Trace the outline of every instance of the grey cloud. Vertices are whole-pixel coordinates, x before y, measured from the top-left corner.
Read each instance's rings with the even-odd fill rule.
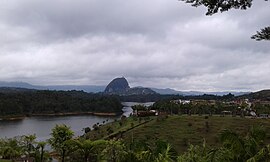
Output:
[[[184,14],[188,11],[188,7],[181,4],[177,1],[172,0],[168,1],[161,0],[153,1],[145,1],[141,0],[135,1],[128,1],[118,0],[112,1],[102,0],[98,0],[83,1],[85,0],[73,1],[70,0],[66,1],[46,1],[27,0],[23,1],[17,1],[18,5],[13,5],[6,9],[7,15],[3,16],[5,20],[12,25],[26,26],[34,29],[37,33],[45,37],[50,37],[53,39],[59,39],[67,37],[74,37],[89,34],[95,35],[98,33],[122,33],[126,34],[135,33],[141,33],[146,34],[153,33],[153,35],[162,34],[170,24],[177,20],[180,21],[186,21],[197,16],[190,14]],[[200,16],[200,10],[194,10],[193,12]]]
[[[0,39],[0,80],[13,81],[25,81],[35,84],[89,84],[106,85],[113,77],[124,76],[130,81],[132,86],[160,87],[164,88],[168,87],[180,90],[205,90],[209,91],[220,90],[256,90],[270,87],[269,69],[270,49],[269,42],[256,42],[250,39],[250,35],[262,26],[268,23],[266,18],[270,13],[267,6],[268,2],[254,2],[254,7],[246,11],[232,11],[210,16],[204,16],[205,8],[193,8],[188,5],[176,0],[152,0],[148,1],[138,0],[126,1],[122,0],[110,1],[105,0],[75,1],[68,0],[52,1],[30,0],[18,1],[1,1],[0,26],[0,31],[3,35]]]

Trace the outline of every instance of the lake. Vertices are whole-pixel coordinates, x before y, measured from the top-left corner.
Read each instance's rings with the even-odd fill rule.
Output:
[[[45,140],[49,138],[50,138],[51,129],[57,124],[65,124],[71,127],[75,134],[75,136],[79,136],[83,134],[84,133],[83,128],[87,127],[91,128],[94,124],[98,123],[102,123],[104,121],[112,122],[114,120],[120,118],[120,116],[114,117],[97,116],[89,115],[78,115],[76,116],[59,116],[47,117],[49,116],[43,117],[28,117],[24,119],[20,120],[2,121],[0,121],[0,138],[4,138],[6,137],[10,138],[16,136],[27,135],[32,134],[36,134],[38,140]],[[123,110],[123,115],[128,116],[132,113],[132,109],[131,106],[138,104],[142,104],[148,106],[153,104],[153,102],[146,103],[128,102],[123,102],[122,104],[124,105]]]

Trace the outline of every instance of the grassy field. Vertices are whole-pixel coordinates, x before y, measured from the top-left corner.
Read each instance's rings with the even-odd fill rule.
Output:
[[[98,129],[92,131],[86,135],[87,138],[92,140],[103,139],[109,139],[114,137],[118,137],[131,129],[147,123],[154,119],[153,117],[151,118],[142,118],[142,120],[139,120],[139,118],[130,117],[122,120],[115,121],[111,123],[108,123],[104,125],[99,126]]]
[[[175,148],[177,152],[181,152],[186,150],[189,144],[194,144],[198,145],[202,144],[204,139],[205,139],[208,146],[216,146],[220,144],[219,139],[219,133],[225,129],[229,129],[237,132],[245,136],[252,125],[263,125],[267,133],[267,137],[266,142],[270,144],[270,119],[255,119],[235,117],[227,116],[223,117],[217,116],[212,116],[206,119],[205,116],[168,116],[168,118],[159,119],[155,117],[145,121],[143,120],[139,121],[138,119],[134,118],[129,118],[122,122],[120,127],[119,121],[102,126],[98,131],[92,131],[88,135],[88,137],[95,137],[95,139],[102,138],[114,137],[115,136],[108,135],[108,131],[106,131],[110,126],[114,131],[114,133],[118,133],[119,138],[119,131],[121,135],[125,142],[130,142],[133,140],[141,140],[146,142],[153,143],[158,140],[163,140],[168,142]],[[136,127],[131,130],[131,126]]]
[[[6,160],[0,159],[0,162],[13,162],[10,160]]]

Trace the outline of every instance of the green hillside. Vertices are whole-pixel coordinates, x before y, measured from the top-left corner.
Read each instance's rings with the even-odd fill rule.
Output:
[[[257,92],[256,92],[240,96],[238,97],[243,98],[254,99],[259,100],[270,101],[270,90],[262,90]]]
[[[88,137],[105,138],[105,139],[109,137],[109,135],[105,133],[103,137],[101,132],[106,132],[108,128],[112,129],[114,134],[118,133],[118,137],[122,136],[122,137],[126,143],[130,143],[132,141],[143,141],[147,143],[154,144],[158,140],[162,140],[172,144],[173,148],[179,153],[187,150],[189,144],[200,145],[202,144],[205,138],[207,144],[211,146],[217,146],[220,144],[219,137],[220,132],[225,129],[229,129],[245,136],[252,125],[263,125],[267,133],[266,142],[270,144],[270,120],[264,119],[257,119],[234,117],[228,116],[222,117],[216,116],[212,116],[208,118],[203,116],[168,116],[168,118],[154,118],[146,120],[141,119],[141,123],[146,122],[139,125],[138,119],[132,117],[127,119],[126,121],[121,121],[122,125],[119,125],[119,121],[112,123],[108,125],[102,126],[97,131],[93,130],[88,133]],[[131,129],[132,126],[136,128]]]

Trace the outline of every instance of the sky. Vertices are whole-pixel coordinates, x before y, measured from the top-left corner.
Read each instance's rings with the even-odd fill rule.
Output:
[[[107,85],[113,78],[125,76],[132,87],[137,86],[164,88],[173,88],[177,90],[224,91],[253,91],[270,88],[270,41],[256,41],[249,38],[258,30],[270,24],[270,2],[256,0],[249,10],[232,10],[206,17],[206,8],[202,7],[195,8],[181,1],[175,0],[63,0],[0,0],[0,81],[20,81],[38,85]]]

